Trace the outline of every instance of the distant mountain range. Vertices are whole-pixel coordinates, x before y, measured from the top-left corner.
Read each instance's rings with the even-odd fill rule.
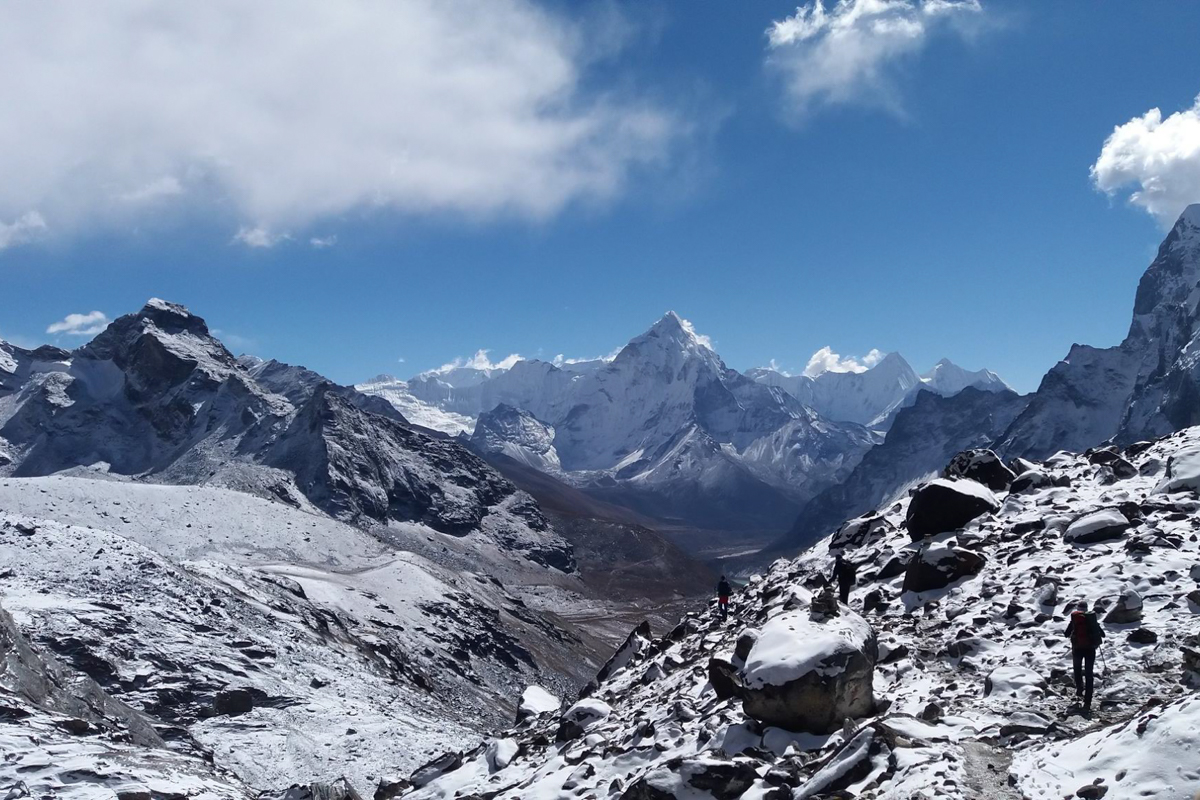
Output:
[[[493,368],[451,367],[421,374],[406,382],[385,375],[357,386],[358,391],[386,399],[412,422],[466,438],[481,452],[498,454],[553,475],[589,493],[675,525],[746,531],[785,530],[809,499],[846,478],[866,451],[880,442],[898,410],[913,403],[921,390],[951,395],[970,385],[985,391],[1007,391],[1005,383],[988,369],[970,373],[944,359],[922,377],[896,352],[866,371],[793,376],[771,369],[731,370],[690,324],[671,311],[609,359],[554,363],[533,359]]]

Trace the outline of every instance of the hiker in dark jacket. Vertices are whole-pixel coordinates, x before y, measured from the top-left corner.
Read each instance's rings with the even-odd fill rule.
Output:
[[[839,599],[842,604],[848,604],[850,591],[856,583],[857,567],[840,553],[836,557],[834,568],[834,577],[839,589]]]
[[[1082,696],[1084,712],[1090,712],[1093,694],[1095,658],[1098,649],[1105,636],[1094,611],[1089,611],[1086,601],[1080,601],[1072,613],[1065,635],[1071,640],[1073,665],[1077,700]]]
[[[729,598],[732,592],[732,588],[725,576],[722,575],[718,584],[718,602],[719,610],[723,618],[728,616],[728,610]]]

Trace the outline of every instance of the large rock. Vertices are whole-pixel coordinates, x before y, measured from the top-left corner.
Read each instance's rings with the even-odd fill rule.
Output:
[[[943,545],[933,545],[925,548],[911,559],[907,567],[903,585],[903,591],[922,592],[941,589],[960,579],[978,574],[987,560],[978,553],[962,548]]]
[[[1191,447],[1179,451],[1168,459],[1165,475],[1153,490],[1157,493],[1192,492],[1200,492],[1200,447]]]
[[[553,712],[557,712],[561,705],[559,698],[538,685],[530,685],[524,691],[518,708],[516,720],[519,723],[529,719]]]
[[[776,617],[764,626],[746,661],[742,674],[744,687],[743,708],[748,715],[761,722],[790,730],[827,733],[840,729],[845,719],[864,717],[873,711],[873,672],[877,657],[876,634],[862,617],[847,610],[823,621],[813,621],[806,609],[798,609]]]
[[[884,516],[872,514],[852,519],[843,524],[831,538],[829,546],[831,550],[842,549],[849,547],[856,548],[875,541],[893,529],[892,525]]]
[[[1008,488],[1016,476],[1012,470],[1006,466],[994,451],[986,449],[970,449],[958,453],[949,463],[944,472],[944,477],[952,479],[967,479],[975,481],[994,491],[1001,491]]]
[[[1104,622],[1112,624],[1125,624],[1141,621],[1143,609],[1143,599],[1135,589],[1127,586],[1120,595],[1117,601],[1104,618]]]
[[[606,719],[611,714],[611,707],[603,701],[593,698],[585,698],[576,703],[563,714],[557,734],[557,741],[561,742],[571,740],[579,737],[591,726]]]
[[[905,522],[913,541],[962,528],[974,519],[986,513],[999,511],[1000,504],[988,488],[973,480],[935,479],[916,490],[910,502]]]
[[[1020,494],[1045,488],[1049,488],[1055,484],[1053,477],[1040,469],[1034,468],[1023,472],[1014,479],[1009,488],[1010,493]]]
[[[1130,526],[1127,517],[1115,508],[1108,508],[1089,513],[1079,517],[1069,524],[1063,536],[1064,541],[1080,544],[1096,543],[1123,537]]]

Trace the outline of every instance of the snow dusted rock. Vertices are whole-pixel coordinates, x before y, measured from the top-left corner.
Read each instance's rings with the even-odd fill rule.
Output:
[[[578,738],[591,726],[607,718],[611,712],[610,706],[601,700],[593,698],[584,698],[569,708],[562,716],[556,737],[558,742],[567,741]]]
[[[442,754],[417,768],[408,779],[409,783],[415,787],[421,787],[448,773],[455,771],[463,766],[464,753],[460,751],[450,751]]]
[[[1119,538],[1125,535],[1130,526],[1127,518],[1119,510],[1110,508],[1096,511],[1083,515],[1070,523],[1063,535],[1064,541],[1080,544],[1090,544]]]
[[[738,636],[734,652],[734,658],[744,664],[754,646],[760,637],[761,633],[759,630],[752,628],[746,628]]]
[[[859,547],[878,538],[891,530],[892,526],[885,517],[877,515],[868,515],[847,521],[833,536],[830,543],[831,549],[842,549],[848,547]]]
[[[764,723],[795,731],[827,733],[838,729],[846,718],[857,718],[870,714],[874,706],[872,690],[874,665],[877,657],[875,632],[863,618],[846,609],[838,615],[821,622],[812,621],[807,610],[789,612],[774,619],[765,626],[749,654],[741,673],[744,685],[743,705],[747,714]]]
[[[906,569],[902,591],[920,593],[944,588],[959,580],[975,575],[982,569],[987,560],[978,553],[962,548],[939,544],[926,546],[910,560]]]
[[[985,679],[984,688],[984,696],[995,695],[1030,702],[1043,698],[1048,690],[1047,681],[1040,675],[1031,669],[1014,666],[1000,666],[990,672]]]
[[[959,529],[981,515],[999,510],[1000,504],[990,490],[973,480],[935,479],[917,489],[912,498],[905,521],[905,525],[912,539],[916,540]]]
[[[561,705],[561,700],[550,692],[537,685],[531,685],[526,688],[522,694],[517,714],[517,723],[546,714],[557,712]]]
[[[490,740],[485,748],[485,758],[490,770],[494,772],[503,769],[508,766],[519,751],[519,746],[517,742],[509,737]]]
[[[1168,460],[1164,477],[1155,487],[1154,492],[1159,493],[1169,493],[1185,491],[1196,493],[1200,493],[1200,448],[1190,448],[1172,455]]]
[[[1103,619],[1105,623],[1118,624],[1125,624],[1141,621],[1143,613],[1143,600],[1140,594],[1132,586],[1126,586],[1121,592],[1116,602]]]
[[[994,491],[1006,491],[1016,476],[1001,460],[994,451],[987,449],[964,450],[953,457],[945,469],[943,477],[953,479],[967,479],[975,481]]]
[[[1018,494],[1048,488],[1054,485],[1054,480],[1049,474],[1037,468],[1033,468],[1019,474],[1012,482],[1009,488],[1010,493]]]
[[[1193,694],[1137,714],[1126,721],[1097,730],[1067,743],[1049,742],[1018,753],[1011,768],[1017,787],[1028,797],[1104,797],[1105,793],[1083,793],[1080,786],[1097,785],[1109,789],[1111,797],[1191,798],[1200,785],[1200,698]]]

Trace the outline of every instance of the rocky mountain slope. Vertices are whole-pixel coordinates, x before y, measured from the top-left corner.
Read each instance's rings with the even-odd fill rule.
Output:
[[[1048,372],[1027,408],[997,445],[1009,454],[1041,458],[1059,449],[1080,450],[1111,439],[1124,443],[1157,436],[1200,422],[1200,376],[1197,372],[1197,301],[1200,297],[1200,204],[1188,206],[1163,242],[1156,257],[1142,277],[1137,290],[1129,333],[1119,346],[1103,349],[1075,344],[1066,358]]]
[[[919,391],[912,406],[900,409],[884,442],[868,451],[845,481],[825,490],[806,505],[788,533],[769,549],[768,555],[794,554],[826,535],[846,519],[860,515],[903,494],[908,488],[939,473],[955,453],[966,449],[990,446],[1007,428],[1030,400],[1007,390],[997,392],[968,387],[956,394],[945,396],[928,391]]]
[[[1189,797],[1200,788],[1200,700],[1200,532],[1200,429],[1190,428],[1152,444],[1005,465],[985,450],[969,453],[947,465],[951,475],[847,525],[795,560],[781,560],[735,593],[728,620],[711,608],[691,613],[665,638],[636,629],[574,705],[530,712],[470,752],[449,754],[416,771],[404,798],[511,798],[608,797],[629,800],[846,797],[935,798]],[[1084,714],[1074,696],[1066,626],[1068,613],[1078,599],[1095,603],[1106,635],[1093,714]],[[845,606],[820,589],[836,552],[858,565],[858,580]]]
[[[305,368],[252,359],[237,360],[209,331],[203,319],[176,304],[152,299],[139,313],[121,316],[90,342],[72,353],[46,347],[29,352],[6,346],[0,395],[0,475],[30,477],[77,468],[164,483],[225,486],[280,500],[301,508],[316,508],[355,523],[419,522],[444,532],[485,536],[495,531],[522,556],[570,570],[569,546],[547,526],[534,504],[466,448],[413,429],[389,403],[331,383]]]

